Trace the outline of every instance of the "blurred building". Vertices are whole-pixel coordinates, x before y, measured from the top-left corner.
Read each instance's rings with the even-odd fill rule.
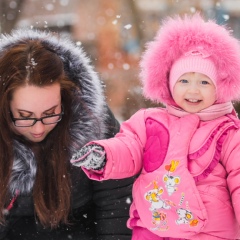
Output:
[[[123,0],[119,1],[113,0],[40,0],[22,0],[21,8],[19,12],[18,20],[15,27],[20,27],[48,29],[69,34],[76,43],[83,46],[90,56],[105,86],[107,99],[111,108],[119,120],[124,120],[141,108],[152,106],[154,105],[141,96],[141,88],[138,77],[139,73],[139,59],[146,43],[153,38],[161,23],[161,19],[169,15],[191,13],[198,11],[208,18],[215,18],[219,24],[228,24],[233,30],[235,36],[240,38],[240,0],[147,0]]]

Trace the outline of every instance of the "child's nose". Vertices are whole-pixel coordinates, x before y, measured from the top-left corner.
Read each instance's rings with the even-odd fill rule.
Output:
[[[199,89],[197,85],[198,84],[191,84],[188,89],[188,92],[193,93],[199,93]]]

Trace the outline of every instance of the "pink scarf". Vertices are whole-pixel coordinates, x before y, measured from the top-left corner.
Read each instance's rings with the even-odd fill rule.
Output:
[[[199,116],[202,121],[206,121],[215,119],[230,113],[235,115],[236,116],[237,116],[232,104],[232,102],[225,102],[227,103],[215,104],[199,112],[195,113],[196,114]],[[187,115],[190,114],[182,109],[171,105],[167,105],[167,107],[166,107],[169,114],[174,115],[178,117],[182,117]]]

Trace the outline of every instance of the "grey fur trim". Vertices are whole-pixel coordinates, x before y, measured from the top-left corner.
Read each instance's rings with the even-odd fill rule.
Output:
[[[72,140],[69,146],[70,153],[73,154],[91,140],[104,138],[107,127],[105,123],[107,118],[106,105],[102,84],[98,76],[91,65],[90,61],[83,50],[66,37],[54,37],[47,32],[42,32],[37,30],[21,29],[12,31],[11,35],[2,35],[0,41],[0,55],[9,48],[25,39],[38,39],[45,44],[48,48],[52,49],[59,55],[63,62],[65,71],[70,79],[80,87],[81,91],[79,91],[71,107],[73,112],[73,118],[70,127],[70,132]],[[31,191],[34,184],[37,167],[36,161],[34,155],[30,149],[16,141],[14,144],[14,159],[13,170],[10,183],[10,191],[14,194],[17,188],[21,193],[28,193]],[[91,112],[91,116],[89,116],[89,111]]]
[[[23,194],[29,193],[32,189],[34,182],[36,174],[37,166],[37,164],[33,154],[32,151],[22,144],[16,141],[14,143],[14,159],[11,178],[10,179],[10,192],[15,195],[15,191],[18,190]]]

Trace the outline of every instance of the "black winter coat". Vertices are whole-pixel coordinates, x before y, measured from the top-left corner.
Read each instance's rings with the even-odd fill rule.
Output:
[[[72,189],[72,210],[69,217],[72,224],[67,226],[59,226],[58,230],[45,229],[37,220],[34,213],[34,205],[32,197],[32,189],[35,179],[36,165],[36,161],[32,152],[28,147],[16,140],[14,143],[14,163],[10,185],[10,191],[14,195],[15,189],[20,189],[20,196],[18,196],[12,208],[7,216],[6,224],[0,227],[0,239],[9,240],[66,240],[70,239],[77,240],[131,240],[131,231],[127,229],[126,224],[129,214],[133,178],[121,180],[110,180],[103,182],[98,182],[89,180],[81,169],[76,167],[71,167]],[[17,30],[10,36],[2,36],[2,41],[0,41],[0,54],[15,44],[28,39],[38,39],[49,49],[59,55],[63,62],[65,71],[69,79],[79,86],[80,90],[76,96],[71,106],[73,115],[71,120],[70,131],[72,141],[69,144],[69,150],[72,154],[87,143],[92,140],[108,138],[113,136],[119,131],[119,125],[107,106],[102,88],[101,82],[91,66],[88,59],[82,49],[76,46],[67,39],[53,37],[43,32],[31,30]]]

